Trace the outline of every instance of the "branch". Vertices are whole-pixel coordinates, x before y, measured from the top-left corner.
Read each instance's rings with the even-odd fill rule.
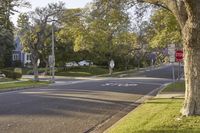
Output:
[[[137,0],[137,2],[143,3],[147,3],[155,5],[159,5],[159,6],[171,11],[176,18],[181,28],[181,30],[184,26],[187,20],[188,16],[185,5],[183,1],[184,0]]]

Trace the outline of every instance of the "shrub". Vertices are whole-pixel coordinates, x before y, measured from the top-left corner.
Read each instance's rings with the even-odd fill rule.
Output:
[[[18,79],[22,77],[22,74],[20,73],[8,70],[1,70],[2,73],[5,74],[5,75],[7,78]]]
[[[15,67],[14,72],[22,74],[22,68],[16,68]]]
[[[12,66],[15,67],[23,67],[23,63],[21,61],[17,60],[15,62],[14,60]]]

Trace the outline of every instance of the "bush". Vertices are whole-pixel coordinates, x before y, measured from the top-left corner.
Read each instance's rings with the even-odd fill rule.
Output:
[[[15,67],[23,67],[23,63],[21,61],[17,60],[15,61],[13,61],[12,66]]]
[[[22,77],[22,75],[23,74],[12,71],[8,70],[1,70],[2,73],[5,74],[5,75],[7,78],[18,79]]]
[[[14,72],[22,74],[22,68],[16,68],[15,67]]]

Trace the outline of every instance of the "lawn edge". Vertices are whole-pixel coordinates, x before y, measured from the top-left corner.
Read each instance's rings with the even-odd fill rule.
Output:
[[[16,91],[24,90],[37,88],[40,87],[38,88],[43,87],[45,87],[51,85],[49,84],[44,85],[46,84],[42,85],[35,85],[24,87],[18,87],[12,88],[0,89],[0,93],[12,92],[13,90],[13,92]]]
[[[134,111],[135,111],[135,109],[141,106],[145,103],[145,101],[153,98],[156,97],[159,92],[167,85],[169,84],[167,83],[168,84],[164,84],[157,88],[145,95],[141,97],[133,103],[131,104],[127,107],[114,114],[111,116],[110,116],[105,120],[94,126],[85,132],[96,133],[106,133],[108,129],[112,127],[122,120],[130,113]]]

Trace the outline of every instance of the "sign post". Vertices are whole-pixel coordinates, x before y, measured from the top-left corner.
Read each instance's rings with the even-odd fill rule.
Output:
[[[175,56],[175,44],[172,44],[168,45],[168,51],[170,63],[172,63],[172,72],[173,82],[175,82],[175,72],[174,68]]]
[[[184,61],[183,60],[183,50],[176,50],[176,55],[175,53],[176,58],[176,62],[179,62],[178,73],[178,80],[180,80],[180,62]]]
[[[52,82],[54,82],[54,71],[53,73],[54,69],[53,69],[55,65],[55,60],[53,56],[51,55],[49,55],[49,61],[50,73],[51,77],[52,76],[50,80]]]
[[[115,65],[114,60],[111,60],[109,66],[109,74],[112,75],[112,72]]]

